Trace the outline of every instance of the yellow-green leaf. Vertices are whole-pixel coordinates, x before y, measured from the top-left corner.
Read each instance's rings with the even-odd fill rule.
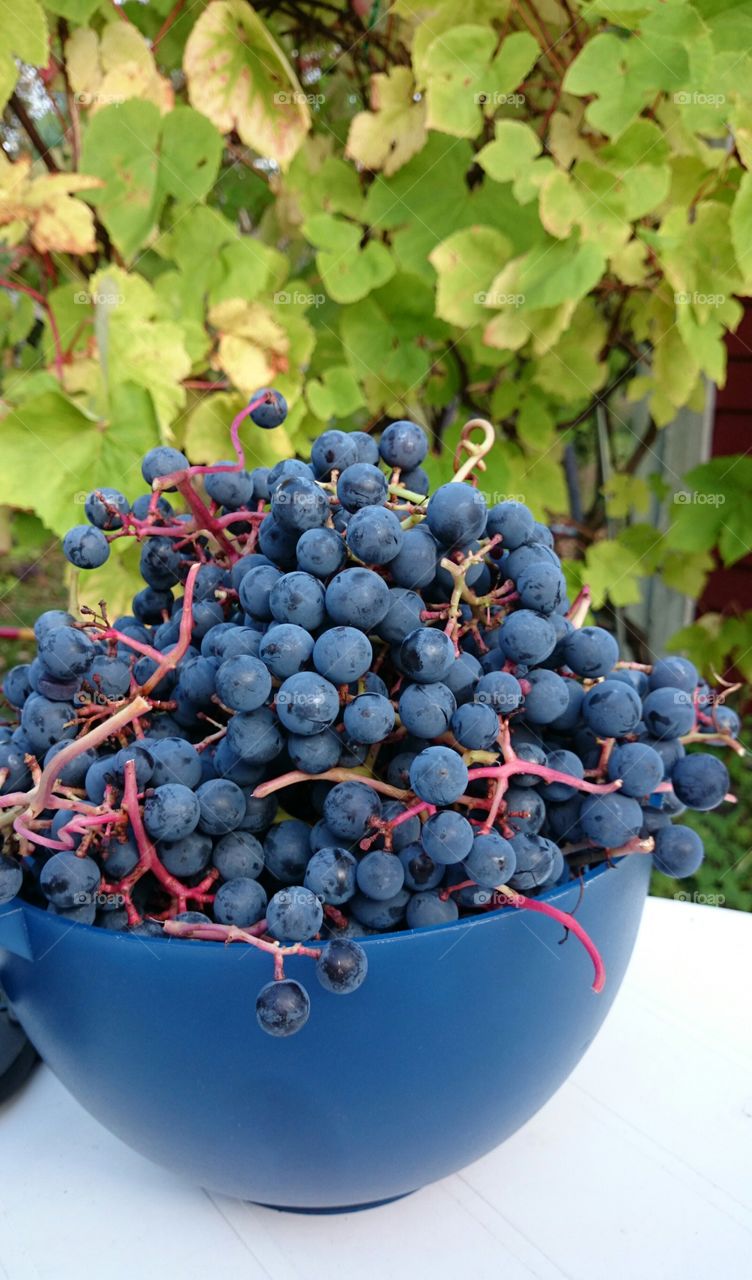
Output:
[[[376,171],[381,170],[388,176],[395,172],[424,146],[427,136],[425,120],[426,110],[424,101],[416,98],[413,77],[409,67],[396,66],[387,74],[377,74],[372,77],[370,98],[371,110],[362,112],[355,116],[351,123],[345,154],[367,169]]]
[[[242,0],[213,0],[198,18],[186,44],[183,64],[192,105],[208,117],[223,134],[235,129],[244,143],[285,170],[301,145],[310,127],[308,96],[303,91],[283,51],[252,7]]]

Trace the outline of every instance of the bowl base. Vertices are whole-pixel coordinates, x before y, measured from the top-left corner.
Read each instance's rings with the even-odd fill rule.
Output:
[[[376,1208],[398,1201],[414,1193],[410,1191],[387,1198],[358,1204],[318,1208],[275,1205],[262,1202],[250,1202],[262,1207],[282,1212],[311,1215],[329,1215],[349,1213]]]

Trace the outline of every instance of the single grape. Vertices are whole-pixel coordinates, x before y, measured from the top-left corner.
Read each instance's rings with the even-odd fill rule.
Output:
[[[607,772],[610,781],[620,779],[622,783],[621,794],[634,798],[640,798],[651,794],[664,778],[664,766],[660,754],[644,742],[632,742],[616,745],[609,758]]]
[[[199,800],[196,794],[183,784],[177,783],[168,783],[157,787],[145,800],[143,815],[145,827],[150,836],[157,841],[167,839],[176,840],[191,833],[197,827],[201,813]]]
[[[510,886],[519,892],[528,893],[544,884],[550,878],[554,865],[554,861],[559,851],[554,843],[548,839],[539,835],[531,835],[519,834],[512,838],[511,844],[515,854],[516,865],[514,874],[510,881]]]
[[[234,753],[236,757],[250,765],[259,765],[267,763],[279,754],[284,745],[282,732],[274,712],[263,706],[255,711],[236,713],[229,722],[226,737],[220,748],[226,744],[226,750]]]
[[[271,590],[269,598],[269,605],[272,615],[277,621],[296,624],[310,632],[319,628],[325,620],[325,588],[315,576],[296,571],[284,575],[277,580]]]
[[[240,876],[224,882],[217,890],[214,901],[214,915],[218,923],[237,926],[241,928],[257,923],[264,916],[267,900],[266,892],[256,879]]]
[[[506,616],[500,630],[499,644],[506,658],[512,662],[536,665],[545,660],[552,652],[556,644],[556,631],[549,619],[527,609],[521,609]]]
[[[698,684],[699,676],[696,668],[693,663],[683,657],[671,655],[660,659],[656,662],[648,678],[650,691],[666,687],[682,690],[689,694],[693,694]]]
[[[102,530],[113,530],[122,528],[122,515],[130,512],[130,504],[123,494],[116,489],[104,487],[88,494],[85,500],[84,508],[86,516],[91,524]]]
[[[398,710],[402,725],[411,733],[422,739],[428,740],[441,736],[449,727],[456,708],[455,698],[447,686],[440,682],[426,685],[410,684],[405,687],[399,697]]]
[[[558,749],[549,753],[545,762],[547,767],[560,773],[566,774],[581,781],[584,777],[584,767],[579,757],[573,752],[566,749]],[[570,799],[576,792],[576,788],[562,782],[555,781],[546,784],[542,789],[542,794],[546,802],[552,801],[558,803]]]
[[[310,774],[323,773],[339,764],[344,746],[342,738],[331,729],[326,729],[321,732],[310,735],[289,734],[286,745],[290,759],[295,768]]]
[[[209,836],[198,830],[176,840],[162,840],[157,846],[158,855],[166,870],[171,874],[182,878],[197,875],[203,872],[209,864],[212,854],[212,843]],[[106,869],[110,871],[109,865]]]
[[[219,466],[235,467],[234,470],[214,472],[204,476],[204,484],[207,492],[212,500],[230,512],[248,508],[254,501],[254,483],[250,474],[231,462],[223,461],[214,465]]]
[[[428,439],[424,430],[417,424],[409,420],[400,420],[391,424],[383,431],[379,444],[379,452],[382,459],[389,467],[409,470],[419,465],[424,459],[428,451]]]
[[[333,471],[341,472],[356,463],[358,459],[357,447],[348,434],[336,429],[323,432],[314,442],[311,449],[311,462],[317,479],[328,480]]]
[[[356,858],[346,849],[336,846],[324,846],[314,853],[309,862],[305,872],[304,885],[322,901],[338,907],[348,901],[356,892]]]
[[[344,712],[343,721],[346,733],[356,742],[371,744],[380,742],[393,730],[395,719],[395,712],[391,702],[381,695],[365,693],[357,697],[347,705]]]
[[[636,729],[641,717],[642,705],[639,696],[631,686],[619,681],[607,679],[589,689],[582,702],[582,716],[588,728],[600,737],[622,737]]]
[[[531,512],[525,505],[517,501],[509,500],[495,505],[488,511],[487,532],[489,536],[501,535],[503,547],[511,551],[529,541],[532,537],[535,522]]]
[[[305,942],[313,938],[320,929],[323,919],[323,909],[317,896],[307,888],[295,885],[276,892],[269,901],[266,912],[266,916],[269,932],[280,941]]]
[[[720,804],[729,790],[730,784],[729,774],[725,764],[718,757],[705,753],[693,753],[677,761],[672,770],[671,779],[675,794],[678,800],[689,808],[701,811],[712,810]]]
[[[674,878],[682,878],[693,875],[699,869],[704,857],[704,848],[702,840],[693,829],[680,824],[663,826],[654,834],[655,844],[654,859],[655,867],[665,874]]]
[[[226,881],[241,877],[255,879],[259,877],[264,868],[264,854],[260,842],[248,830],[235,830],[221,837],[214,845],[211,857],[213,865],[218,871],[222,879]]]
[[[373,660],[373,650],[368,637],[354,627],[344,626],[335,626],[321,634],[316,641],[312,653],[313,663],[317,671],[331,683],[337,686],[360,679],[368,670]]]
[[[596,625],[572,630],[563,641],[563,656],[566,663],[575,674],[581,677],[592,679],[608,675],[612,670],[619,654],[618,645],[614,637],[608,632]]]
[[[310,999],[304,987],[292,978],[267,983],[259,993],[256,1003],[256,1014],[258,1023],[263,1031],[276,1037],[284,1037],[295,1034],[306,1024],[310,1013]]]
[[[282,393],[274,389],[268,388],[262,388],[251,397],[251,401],[262,400],[250,412],[251,419],[255,425],[264,429],[273,429],[281,425],[287,416],[288,408],[286,400]]]
[[[93,859],[86,857],[78,857],[74,852],[60,852],[55,854],[45,863],[40,876],[39,885],[46,898],[58,908],[68,909],[90,902],[98,889],[101,881],[100,871]]]
[[[622,846],[639,833],[643,821],[641,809],[636,800],[613,793],[604,795],[586,795],[582,802],[579,819],[584,835],[596,844],[605,848],[614,848]]]
[[[342,505],[347,511],[354,512],[369,506],[380,506],[387,500],[388,488],[386,476],[377,466],[361,462],[357,462],[341,472],[337,482],[337,495]]]
[[[155,480],[164,476],[187,469],[189,465],[188,460],[183,453],[174,448],[162,445],[152,449],[142,458],[141,470],[143,478],[146,484],[151,486]]]
[[[451,731],[458,744],[472,750],[487,750],[495,746],[499,733],[499,722],[497,713],[492,706],[479,701],[475,703],[467,703],[457,708],[451,719]]]
[[[515,850],[511,842],[493,830],[486,834],[475,835],[471,851],[464,861],[464,866],[469,878],[473,879],[481,888],[491,888],[507,883],[514,873],[516,866]]]
[[[648,693],[642,703],[642,718],[650,734],[660,739],[669,739],[678,738],[690,732],[695,724],[696,712],[691,694],[682,689],[664,685]]]
[[[461,757],[449,748],[441,746],[433,746],[425,749],[417,755],[410,768],[410,780],[412,789],[419,798],[429,803],[437,805],[449,805],[455,802],[466,789],[468,781],[468,770]]]
[[[426,519],[430,530],[441,546],[448,548],[463,546],[483,533],[486,524],[487,510],[485,499],[480,491],[467,484],[451,482],[436,489],[428,502]]]
[[[263,847],[265,863],[272,877],[285,884],[292,884],[302,881],[310,858],[309,829],[308,824],[297,819],[285,819],[270,828],[265,838]]]
[[[368,832],[372,819],[381,817],[381,802],[376,791],[364,783],[355,781],[347,781],[336,784],[328,793],[324,802],[323,816],[327,825],[337,838],[349,843],[362,839]]]
[[[389,901],[403,886],[405,877],[403,862],[393,854],[389,854],[383,849],[374,849],[359,861],[356,873],[359,891],[374,901],[379,902]]]
[[[279,525],[298,533],[325,526],[329,514],[329,503],[326,493],[312,478],[291,475],[283,477],[274,489],[271,502],[271,512]]]
[[[407,888],[413,891],[426,891],[436,888],[443,880],[445,868],[444,864],[436,861],[427,853],[420,843],[409,844],[399,852],[398,856],[404,871],[404,883]]]
[[[448,635],[437,629],[425,627],[417,627],[404,638],[399,649],[399,666],[411,680],[419,684],[430,684],[441,683],[450,671],[455,659],[454,645]]]
[[[361,986],[367,974],[368,964],[366,953],[363,947],[348,938],[334,939],[324,946],[316,962],[316,975],[323,988],[334,994],[350,994]]]
[[[0,855],[0,904],[4,904],[16,897],[22,887],[23,879],[23,873],[19,864],[9,857]]]
[[[338,692],[334,685],[315,672],[299,672],[284,681],[277,692],[276,706],[279,719],[287,730],[302,736],[308,736],[319,733],[337,720],[340,706]]]
[[[365,632],[372,630],[381,622],[389,609],[389,589],[386,582],[370,569],[356,567],[343,570],[332,579],[326,589],[326,609],[333,623],[355,627]]]
[[[345,537],[348,548],[353,557],[367,564],[384,565],[394,559],[400,548],[403,536],[401,525],[398,516],[392,511],[384,507],[365,506],[354,513],[347,526]]]
[[[328,578],[337,573],[345,564],[347,557],[345,542],[336,530],[329,528],[313,528],[305,531],[298,540],[296,548],[297,564],[300,570],[322,579]]]
[[[106,562],[110,553],[110,547],[105,535],[100,529],[86,525],[78,525],[69,530],[65,535],[62,546],[65,558],[76,567],[83,570],[96,569]]]

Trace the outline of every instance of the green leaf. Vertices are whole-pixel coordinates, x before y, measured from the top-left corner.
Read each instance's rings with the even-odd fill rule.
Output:
[[[133,258],[153,229],[158,213],[158,144],[161,116],[153,103],[133,99],[101,108],[89,123],[82,150],[82,169],[105,182],[104,188],[88,195],[118,249],[126,260]]]
[[[489,143],[478,152],[476,160],[494,181],[501,182],[512,181],[524,171],[541,152],[541,141],[528,124],[509,120],[498,120],[495,127],[495,140]]]
[[[370,98],[371,110],[358,113],[351,122],[346,148],[346,155],[371,171],[382,170],[387,176],[395,172],[424,146],[427,136],[425,118],[426,110],[424,101],[416,101],[415,88],[412,73],[408,67],[396,66],[387,74],[377,74],[372,77]]]
[[[222,157],[223,139],[215,127],[206,116],[186,105],[178,105],[162,119],[158,183],[161,195],[173,195],[179,201],[196,202],[202,200],[214,186]]]
[[[26,402],[3,418],[3,466],[0,470],[0,501],[39,512],[48,528],[62,536],[72,524],[81,522],[83,500],[87,492],[108,479],[115,479],[128,497],[133,497],[144,488],[135,459],[158,443],[158,435],[144,397],[127,417],[119,412],[109,419],[98,419],[84,414],[59,392],[50,391]],[[29,458],[36,459],[36,465],[30,467]]]
[[[309,381],[306,390],[306,396],[311,409],[319,419],[326,420],[331,418],[342,419],[348,417],[364,404],[363,396],[357,380],[351,370],[344,365],[327,369],[320,380]]]
[[[635,80],[633,43],[609,33],[599,33],[588,40],[567,70],[564,80],[565,92],[594,99],[587,106],[585,114],[591,125],[610,137],[618,137],[634,119],[646,102],[648,90]]]
[[[603,489],[609,515],[615,518],[625,518],[633,512],[644,514],[649,510],[651,493],[647,482],[643,477],[614,473]]]
[[[396,410],[396,416],[403,416],[404,404],[402,397],[417,388],[427,376],[432,363],[432,348],[447,332],[446,326],[433,317],[433,291],[420,280],[410,275],[396,275],[387,287],[375,291],[367,298],[341,312],[339,324],[346,359],[365,391],[369,408],[374,412]]]
[[[395,263],[389,251],[382,243],[369,239],[361,248],[362,230],[358,226],[322,212],[307,220],[303,229],[307,237],[319,250],[316,257],[317,266],[328,293],[336,303],[350,303],[360,300],[374,289],[386,283],[395,272]]]
[[[244,143],[266,158],[274,160],[284,171],[302,144],[310,127],[309,96],[304,93],[284,53],[255,11],[242,0],[214,0],[196,20],[185,48],[184,65],[190,100],[224,135],[235,129]]]
[[[539,55],[539,45],[528,32],[515,32],[506,37],[497,54],[497,34],[488,26],[462,24],[433,40],[426,50],[424,63],[425,67],[428,129],[437,129],[457,137],[473,138],[481,131],[483,107],[488,105],[492,110],[520,84]]]
[[[752,247],[752,173],[746,172],[742,176],[735,198],[730,218],[730,231],[737,262],[744,280],[752,281],[752,255],[749,251]]]
[[[633,551],[619,541],[604,540],[594,543],[588,550],[585,561],[585,578],[592,591],[592,608],[600,609],[608,598],[617,607],[639,603],[641,597],[640,580],[641,572],[640,561]]]
[[[31,64],[46,65],[48,58],[48,33],[46,17],[38,0],[26,0],[20,5],[9,0],[0,0],[0,110],[4,107],[14,89],[18,74],[14,57]]]
[[[53,13],[75,23],[86,23],[100,4],[100,0],[45,0],[45,7]]]
[[[458,231],[436,247],[429,258],[438,275],[436,313],[443,320],[466,327],[486,318],[486,308],[488,297],[487,290],[503,263],[509,259],[512,248],[506,237],[491,228],[479,226]]]
[[[162,319],[158,312],[158,298],[146,281],[110,264],[91,277],[91,294],[95,301],[95,328],[105,384],[110,400],[122,384],[131,383],[149,393],[162,436],[168,438],[172,420],[185,403],[185,393],[180,381],[190,373],[191,364],[181,327],[173,321]]]

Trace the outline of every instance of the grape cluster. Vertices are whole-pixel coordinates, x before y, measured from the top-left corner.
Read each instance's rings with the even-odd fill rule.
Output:
[[[257,1021],[271,1035],[289,1035],[305,1024],[310,1008],[306,989],[283,975],[286,954],[310,955],[322,987],[339,995],[355,991],[366,975],[366,951],[357,940],[374,932],[447,924],[468,913],[529,904],[532,896],[614,856],[654,852],[657,866],[671,876],[690,875],[704,854],[694,830],[672,821],[687,808],[713,809],[729,791],[726,767],[714,754],[686,752],[687,741],[734,742],[739,720],[681,658],[663,658],[651,670],[620,662],[615,638],[599,626],[585,626],[587,592],[571,603],[551,533],[517,500],[488,505],[477,483],[492,436],[485,424],[468,424],[461,439],[455,479],[429,494],[426,435],[413,421],[392,422],[377,441],[367,433],[327,430],[313,442],[310,458],[246,470],[238,433],[245,417],[266,430],[282,423],[287,409],[280,393],[265,388],[231,426],[237,461],[193,467],[179,450],[161,445],[142,459],[146,493],[132,504],[114,488],[97,489],[85,502],[87,520],[64,537],[65,556],[81,570],[104,564],[114,538],[136,537],[144,586],[133,598],[131,614],[111,620],[104,611],[46,612],[36,622],[37,657],[9,671],[2,689],[18,720],[0,727],[0,804],[13,818],[11,842],[0,861],[0,902],[20,893],[70,920],[117,930],[247,942],[274,958],[274,979],[258,994]]]

